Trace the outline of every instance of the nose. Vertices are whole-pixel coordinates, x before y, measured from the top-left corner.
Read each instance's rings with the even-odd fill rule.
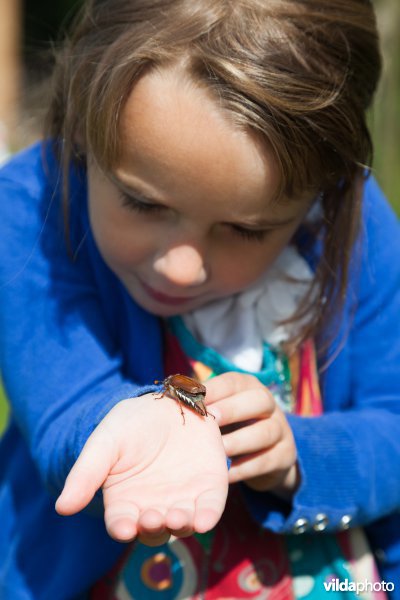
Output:
[[[184,287],[190,287],[203,284],[207,279],[208,275],[204,259],[200,251],[194,246],[187,244],[180,244],[168,248],[158,255],[154,262],[154,270],[174,285]]]

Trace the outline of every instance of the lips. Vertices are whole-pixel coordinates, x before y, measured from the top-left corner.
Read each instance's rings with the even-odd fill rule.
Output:
[[[168,295],[154,289],[143,281],[139,281],[149,297],[158,302],[169,305],[181,305],[193,300],[193,297],[177,297]]]

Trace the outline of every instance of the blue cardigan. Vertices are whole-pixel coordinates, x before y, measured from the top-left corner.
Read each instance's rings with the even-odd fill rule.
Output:
[[[66,253],[60,201],[58,167],[49,148],[38,144],[18,155],[0,171],[0,346],[3,381],[11,406],[11,421],[0,443],[0,598],[8,600],[65,600],[77,597],[112,566],[125,547],[109,538],[105,530],[99,500],[89,510],[72,517],[59,517],[54,510],[54,502],[70,469],[95,426],[119,400],[155,390],[151,382],[163,376],[160,321],[137,306],[100,257],[89,229],[84,175],[71,175],[71,235],[73,247],[78,249],[73,261]],[[280,502],[271,494],[245,491],[249,510],[266,528],[283,533],[311,529],[324,513],[329,532],[347,524],[364,525],[377,558],[382,577],[398,586],[392,598],[400,597],[400,227],[373,178],[365,185],[361,270],[353,271],[345,306],[329,351],[329,365],[320,376],[326,414],[315,418],[289,417],[297,443],[302,483],[291,505]]]

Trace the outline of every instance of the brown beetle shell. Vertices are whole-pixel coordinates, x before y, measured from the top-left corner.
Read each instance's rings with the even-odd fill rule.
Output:
[[[203,416],[208,416],[208,412],[204,403],[204,399],[206,394],[206,387],[196,380],[188,376],[179,374],[175,374],[165,378],[163,382],[163,389],[161,392],[161,397],[166,394],[179,402],[179,404],[183,403],[190,408],[194,409],[198,413]],[[180,407],[182,416],[184,421],[184,415],[181,405]],[[160,383],[157,379],[154,383]]]
[[[179,374],[174,374],[176,375],[171,375],[166,378],[163,383],[165,387],[171,386],[175,388],[179,388],[191,394],[203,394],[205,397],[206,391],[206,387],[193,378],[188,376]]]

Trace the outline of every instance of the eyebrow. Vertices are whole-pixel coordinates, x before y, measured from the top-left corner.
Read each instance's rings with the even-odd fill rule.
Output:
[[[242,221],[241,224],[248,227],[265,227],[263,228],[282,227],[288,225],[292,223],[297,219],[297,215],[286,217],[287,218],[265,219],[265,218],[253,221]]]
[[[160,205],[164,204],[163,200],[156,197],[142,190],[134,185],[125,183],[119,179],[116,175],[110,174],[110,178],[113,183],[118,187],[127,193],[131,194],[151,203],[160,204]]]
[[[237,226],[241,226],[254,229],[258,228],[266,228],[283,227],[292,223],[297,219],[297,215],[286,217],[287,218],[265,219],[265,218],[254,220],[245,220],[229,223]],[[142,190],[134,185],[123,183],[115,174],[110,174],[111,179],[115,185],[128,194],[130,194],[145,202],[162,206],[167,206],[162,200]]]

